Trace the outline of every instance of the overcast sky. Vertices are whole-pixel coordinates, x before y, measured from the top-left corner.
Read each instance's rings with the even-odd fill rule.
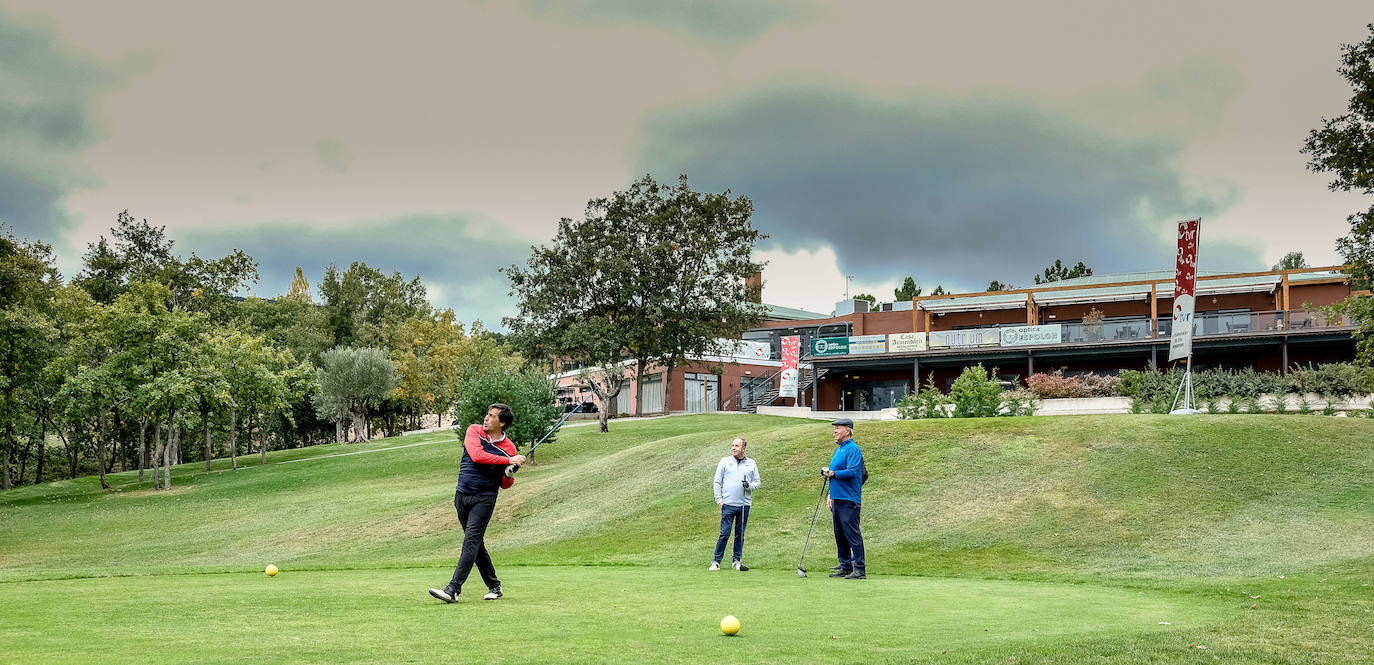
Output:
[[[327,264],[355,261],[423,278],[434,303],[494,328],[513,309],[497,267],[524,262],[530,245],[549,243],[559,217],[580,217],[588,199],[607,195],[647,172],[663,180],[686,172],[697,189],[748,195],[755,203],[755,225],[772,236],[761,244],[767,302],[828,313],[848,289],[885,298],[907,274],[927,288],[982,290],[992,278],[1022,286],[1052,260],[1085,261],[1100,274],[1171,267],[1175,221],[1201,217],[1202,269],[1263,270],[1288,251],[1301,250],[1313,265],[1336,264],[1335,240],[1349,228],[1344,218],[1367,203],[1326,190],[1326,178],[1308,173],[1299,149],[1308,130],[1343,111],[1351,89],[1336,74],[1340,45],[1366,38],[1369,2],[1280,3],[1263,9],[1251,2],[1017,2],[989,3],[579,0],[506,2],[83,2],[0,0],[0,220],[16,235],[53,243],[67,277],[79,273],[81,254],[125,210],[167,228],[180,253],[219,256],[237,246],[261,262],[260,297],[285,293],[297,265],[315,285]]]

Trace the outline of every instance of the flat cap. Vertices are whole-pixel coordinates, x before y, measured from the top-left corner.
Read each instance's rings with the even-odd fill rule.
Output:
[[[843,426],[852,430],[854,428],[854,424],[852,420],[848,418],[839,418],[841,419],[834,420],[831,424],[834,426]]]

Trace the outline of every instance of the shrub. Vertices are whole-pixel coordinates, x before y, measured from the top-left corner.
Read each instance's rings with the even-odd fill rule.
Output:
[[[466,375],[460,380],[459,399],[455,409],[455,425],[460,432],[472,424],[481,422],[490,404],[500,402],[511,406],[515,417],[505,433],[518,448],[522,449],[542,437],[562,415],[562,409],[556,404],[553,386],[540,371],[510,372],[496,367],[482,372]]]
[[[1057,370],[1049,373],[1036,373],[1029,376],[1026,381],[1028,388],[1037,396],[1045,399],[1079,397],[1084,396],[1082,386],[1072,377],[1064,377],[1061,371]]]
[[[926,386],[915,393],[909,393],[898,404],[898,414],[901,419],[942,418],[948,416],[945,406],[949,401],[934,385],[934,372],[928,375]]]
[[[916,393],[907,395],[898,405],[899,418],[910,419],[948,417],[988,417],[1022,415],[1032,415],[1037,407],[1036,395],[1029,390],[1023,389],[1004,391],[1002,382],[995,377],[995,371],[989,372],[979,364],[965,369],[951,385],[949,396],[942,395],[934,385],[933,374],[929,376],[924,387]]]
[[[1289,386],[1292,391],[1302,393],[1313,393],[1324,396],[1335,396],[1346,397],[1374,393],[1374,368],[1360,366],[1353,363],[1335,363],[1318,366],[1295,367],[1288,373]]]
[[[949,397],[953,405],[952,417],[993,417],[997,415],[1002,402],[1002,387],[993,374],[978,364],[964,369],[951,385]]]
[[[1015,390],[1004,392],[1002,396],[1002,403],[999,409],[999,415],[1006,416],[1033,416],[1038,406],[1038,399],[1032,391],[1024,388],[1019,388]]]
[[[1027,386],[1036,397],[1044,399],[1059,398],[1079,398],[1116,396],[1120,394],[1120,379],[1115,376],[1101,376],[1093,374],[1065,377],[1060,369],[1049,373],[1036,373],[1027,378]]]

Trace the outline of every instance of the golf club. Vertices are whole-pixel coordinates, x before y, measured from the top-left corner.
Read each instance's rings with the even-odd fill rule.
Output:
[[[821,501],[824,497],[826,489],[828,485],[829,477],[827,476],[823,478],[823,482],[813,516],[812,523],[803,547],[797,570],[798,577],[807,578],[807,573],[803,565],[805,554],[817,520],[819,512],[819,506]]]
[[[588,393],[581,402],[558,421],[546,434],[533,444],[526,455],[526,460],[529,461],[532,457],[536,449],[556,431],[560,428],[563,423],[572,415],[576,413],[594,397],[595,393],[595,383],[593,382],[593,391]],[[520,469],[519,465],[511,464],[506,467],[505,476],[512,477]]]

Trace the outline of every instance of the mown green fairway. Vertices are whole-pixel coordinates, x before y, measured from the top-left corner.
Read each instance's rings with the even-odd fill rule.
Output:
[[[861,424],[858,434],[874,475],[865,490],[864,522],[871,578],[857,582],[826,579],[834,552],[824,511],[807,560],[809,580],[793,573],[831,446],[827,425],[789,419],[720,415],[613,424],[609,436],[585,426],[566,430],[501,498],[488,541],[508,595],[485,603],[476,573],[459,605],[443,605],[424,593],[447,580],[460,538],[451,505],[458,449],[449,433],[274,453],[266,466],[205,472],[202,464],[177,468],[172,492],[153,492],[132,474],[114,474],[115,491],[100,492],[94,478],[23,488],[0,495],[0,662],[855,662],[1370,662],[1374,639],[1374,421],[1311,416],[1093,417]],[[750,524],[746,560],[754,571],[707,573],[718,513],[710,495],[710,473],[735,434],[746,434],[764,476]],[[726,613],[741,617],[742,634],[724,638],[716,626]],[[270,562],[284,570],[274,579],[260,572]]]
[[[823,578],[802,580],[783,571],[713,574],[689,569],[582,567],[507,567],[507,597],[495,602],[467,598],[454,605],[437,604],[423,589],[449,573],[439,569],[283,572],[275,579],[254,573],[29,582],[6,585],[7,624],[0,632],[16,662],[144,663],[155,652],[159,662],[318,662],[341,663],[400,662],[669,662],[908,661],[914,656],[971,653],[988,648],[1032,651],[1039,645],[1110,640],[1138,633],[1168,641],[1239,611],[1235,607],[1171,593],[1057,584],[892,577],[864,585]],[[727,612],[742,619],[743,630],[734,638],[722,636],[717,624]]]

